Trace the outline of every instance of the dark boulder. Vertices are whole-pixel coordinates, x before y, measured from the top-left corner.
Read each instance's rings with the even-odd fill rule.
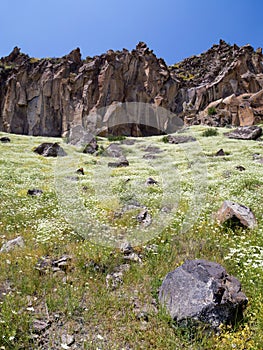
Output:
[[[10,138],[8,137],[1,137],[0,140],[0,142],[4,143],[8,143],[11,142]]]
[[[146,180],[145,185],[149,186],[147,185],[156,185],[159,183],[157,181],[150,177]]]
[[[34,152],[46,157],[53,157],[62,156],[66,156],[66,153],[62,147],[57,143],[51,143],[48,142],[40,144],[38,147],[37,146],[34,150]]]
[[[233,139],[250,140],[255,140],[259,138],[262,134],[262,128],[257,126],[246,126],[242,127],[239,127],[231,132],[224,134],[229,138]]]
[[[76,170],[77,175],[78,174],[81,175],[85,175],[84,170],[82,167]]]
[[[215,156],[225,156],[225,153],[223,149],[220,149],[220,150],[216,152]]]
[[[220,324],[228,324],[233,325],[242,320],[243,315],[243,311],[247,304],[247,298],[241,290],[241,283],[234,277],[229,275],[223,267],[217,263],[204,260],[189,260],[179,267],[166,275],[159,292],[159,300],[162,305],[166,307],[171,317],[181,325],[194,325],[202,322],[214,329],[218,328]]]
[[[41,196],[43,193],[44,192],[40,189],[29,189],[27,192],[28,195],[33,196]]]

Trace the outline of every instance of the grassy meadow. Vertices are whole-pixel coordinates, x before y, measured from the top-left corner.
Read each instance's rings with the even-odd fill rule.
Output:
[[[263,349],[263,201],[263,164],[259,162],[263,157],[263,141],[245,141],[229,139],[223,135],[228,129],[218,128],[218,135],[205,137],[202,133],[208,129],[204,126],[193,126],[182,133],[196,137],[198,142],[179,145],[165,143],[162,136],[142,138],[127,138],[119,143],[130,165],[122,168],[108,168],[109,159],[103,152],[111,142],[106,138],[98,138],[99,156],[83,154],[80,149],[58,138],[36,137],[0,133],[0,137],[9,136],[11,143],[0,143],[0,196],[1,200],[0,219],[0,248],[5,242],[19,236],[23,237],[25,245],[6,252],[0,252],[0,349],[111,349],[115,350],[160,349],[227,349],[250,350]],[[158,289],[167,273],[179,266],[186,260],[198,258],[218,262],[241,281],[242,288],[249,300],[244,316],[244,321],[233,329],[222,326],[221,334],[208,334],[178,327],[158,304]],[[257,218],[258,226],[253,230],[220,226],[212,217],[224,200],[232,200],[250,207]],[[67,153],[67,157],[55,158],[44,158],[32,150],[42,142],[59,142]],[[107,288],[106,277],[124,264],[129,264],[117,288]],[[127,261],[120,249],[120,243],[130,241],[141,261]],[[135,217],[146,207],[152,219],[152,224],[144,227]],[[27,191],[36,187],[44,192],[41,196],[28,196]],[[49,263],[63,257],[65,261],[60,269]],[[145,181],[150,177],[157,181],[157,185],[146,186]],[[226,155],[216,157],[215,153],[222,147]],[[84,168],[84,175],[77,174],[76,169]],[[130,205],[131,210],[122,211],[123,207]],[[36,322],[43,325],[42,330],[36,327]],[[244,166],[244,171],[237,170],[236,166]],[[132,145],[127,140],[134,140]]]

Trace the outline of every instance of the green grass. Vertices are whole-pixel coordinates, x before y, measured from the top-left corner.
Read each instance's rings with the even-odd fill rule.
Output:
[[[217,129],[213,128],[209,128],[203,132],[202,135],[202,136],[206,137],[213,136],[217,136],[218,134],[218,133]]]
[[[73,334],[78,349],[220,349],[263,349],[262,337],[263,323],[261,314],[263,305],[262,281],[263,241],[262,211],[263,179],[262,165],[253,160],[253,153],[263,154],[261,142],[227,139],[223,134],[226,129],[218,128],[218,134],[212,138],[202,136],[207,127],[195,126],[188,132],[198,140],[200,151],[191,143],[183,145],[172,145],[161,142],[163,137],[157,136],[137,139],[134,145],[121,146],[130,163],[128,168],[108,168],[107,164],[110,160],[102,155],[96,156],[88,155],[56,138],[33,137],[10,134],[11,144],[0,144],[0,182],[1,200],[0,223],[0,244],[20,235],[24,238],[25,246],[0,255],[0,349],[42,349],[38,341],[43,340],[46,349],[61,349],[61,334]],[[235,329],[223,328],[220,335],[207,335],[176,327],[161,307],[156,311],[152,305],[158,294],[157,290],[166,274],[187,260],[201,258],[218,262],[241,281],[243,289],[249,299],[244,322]],[[226,198],[251,207],[258,221],[258,227],[251,231],[219,226],[213,219],[213,214]],[[136,252],[142,256],[143,264],[130,263],[131,267],[124,275],[122,285],[116,290],[106,290],[106,275],[123,263],[127,263],[112,239],[126,235],[134,242]],[[158,218],[148,229],[143,229],[136,220],[136,209],[121,216],[117,215],[123,207],[135,200],[147,207],[153,219]],[[63,159],[43,158],[32,151],[39,143],[50,140],[59,142],[69,155]],[[56,259],[66,254],[72,256],[66,271],[40,273],[35,267],[41,257]],[[35,319],[50,321],[50,327],[46,334],[35,335],[32,326]],[[154,161],[143,159],[146,146],[155,146],[163,150]],[[148,308],[149,319],[146,323],[137,319],[135,304]],[[44,194],[39,197],[31,197],[27,195],[28,188],[41,188]],[[168,216],[158,216],[159,209],[166,206],[175,208]],[[209,157],[204,155],[214,154],[221,148],[228,153],[227,157]],[[106,149],[110,142],[106,137],[99,140],[100,149]],[[148,176],[158,181],[158,185],[144,186]],[[80,167],[84,167],[85,176],[74,173]],[[242,172],[235,169],[240,164],[247,169]],[[200,208],[200,216],[195,219],[197,213],[194,204]],[[78,181],[67,178],[79,176]],[[106,224],[110,231],[104,229]]]

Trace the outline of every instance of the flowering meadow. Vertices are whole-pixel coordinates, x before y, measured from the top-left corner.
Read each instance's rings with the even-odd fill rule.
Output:
[[[97,155],[82,153],[81,147],[72,146],[62,139],[57,138],[37,137],[0,133],[11,138],[11,143],[0,143],[0,195],[1,199],[0,220],[0,249],[7,242],[20,236],[24,242],[24,246],[0,252],[0,349],[128,349],[218,349],[259,350],[263,348],[263,200],[263,141],[248,141],[228,139],[224,134],[228,129],[218,128],[214,136],[204,136],[205,126],[195,126],[182,130],[181,134],[194,136],[198,141],[180,145],[163,142],[163,137],[128,138],[113,142],[119,144],[130,166],[112,168],[107,165],[112,159],[107,156],[105,151],[112,142],[102,136],[97,138],[99,150]],[[219,333],[179,328],[158,304],[158,290],[165,275],[187,260],[199,258],[214,261],[225,267],[228,273],[238,278],[248,299],[243,321],[231,328],[223,325]],[[225,199],[245,205],[252,210],[257,220],[257,226],[254,230],[218,224],[214,215]],[[44,157],[33,152],[34,148],[43,142],[58,142],[68,154],[64,157]],[[137,260],[127,262],[121,248],[122,242],[131,242]],[[105,281],[124,264],[125,269],[114,288],[110,288]],[[36,197],[28,195],[28,189],[40,189],[44,192]],[[220,148],[224,150],[224,156],[214,156]],[[148,178],[154,179],[156,183],[147,186]],[[76,171],[83,167],[84,175]]]

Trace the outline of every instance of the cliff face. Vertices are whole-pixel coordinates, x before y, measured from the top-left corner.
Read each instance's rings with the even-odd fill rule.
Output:
[[[110,49],[106,54],[82,60],[79,48],[74,50],[68,55],[58,59],[54,58],[36,59],[21,53],[16,47],[10,55],[0,60],[0,130],[14,133],[35,135],[58,136],[65,134],[74,125],[81,124],[92,131],[98,126],[102,125],[109,116],[103,108],[110,105],[115,112],[119,102],[141,102],[164,108],[176,114],[190,124],[202,122],[215,125],[251,123],[263,116],[263,98],[260,92],[263,88],[263,58],[261,50],[254,51],[249,45],[243,47],[231,46],[220,40],[219,45],[215,45],[205,53],[191,57],[169,68],[162,59],[158,59],[144,43],[139,43],[134,51],[124,50],[115,52]],[[117,129],[113,132],[135,135],[150,134],[159,131],[145,128],[139,125],[131,125]],[[215,106],[216,114],[209,118],[208,106],[215,101],[219,102]],[[162,124],[161,129],[165,131],[164,122],[156,120],[156,125]],[[222,102],[228,97],[228,103]]]

